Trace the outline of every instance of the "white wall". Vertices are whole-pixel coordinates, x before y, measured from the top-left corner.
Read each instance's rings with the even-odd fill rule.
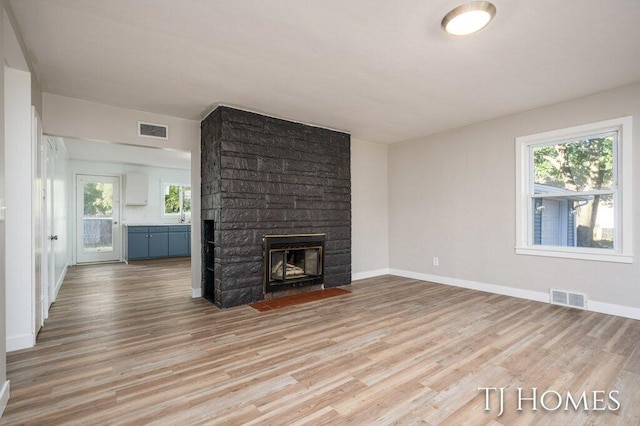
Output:
[[[351,138],[351,178],[352,200],[352,278],[355,280],[386,273],[389,266],[388,237],[388,174],[387,170],[388,154],[388,146]]]
[[[6,329],[7,351],[15,350],[33,346],[35,341],[32,313],[34,300],[32,284],[33,264],[32,246],[33,242],[32,227],[32,167],[31,114],[31,78],[30,73],[5,67],[5,133],[6,177],[11,184],[6,187],[6,240],[10,242],[12,248],[7,252],[6,273]]]
[[[195,144],[200,144],[200,121],[182,119],[148,112],[111,106],[82,100],[44,93],[43,100],[44,121],[46,126],[45,131],[48,134],[79,139],[92,140],[188,151],[192,150]],[[165,140],[139,137],[137,133],[137,121],[169,125],[169,139]]]
[[[634,196],[633,200],[635,221],[633,241],[636,253],[640,250],[640,83],[587,97],[389,146],[389,179],[390,269],[395,273],[420,277],[450,284],[472,287],[483,287],[489,290],[541,300],[546,298],[551,287],[586,293],[592,310],[640,318],[640,261],[629,264],[538,257],[515,254],[515,137],[629,115],[634,115]],[[439,266],[432,266],[433,256],[439,257]]]

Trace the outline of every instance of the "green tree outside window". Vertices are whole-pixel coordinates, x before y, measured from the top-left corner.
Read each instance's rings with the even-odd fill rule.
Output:
[[[535,183],[563,189],[572,192],[614,190],[614,134],[609,134],[598,137],[593,137],[556,144],[536,147],[533,150],[533,160],[535,179]],[[611,206],[613,200],[610,195],[593,195],[584,208],[577,211],[578,241],[578,247],[598,247],[594,238],[599,206],[604,205]]]
[[[164,213],[168,215],[171,214],[176,214],[189,213],[191,210],[191,187],[174,184],[165,184],[164,197]]]
[[[85,183],[84,188],[84,215],[90,217],[111,217],[113,212],[113,184],[99,182],[101,183]]]

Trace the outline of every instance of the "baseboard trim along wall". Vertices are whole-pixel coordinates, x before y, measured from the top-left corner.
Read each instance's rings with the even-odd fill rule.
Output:
[[[192,298],[197,298],[202,297],[202,289],[200,288],[192,288]]]
[[[62,285],[68,269],[68,263],[63,269],[63,270],[58,279],[55,286],[54,293],[52,300],[49,302],[54,303],[56,299]]]
[[[2,387],[0,391],[0,417],[1,417],[7,405],[10,395],[10,381],[6,381]]]
[[[403,277],[442,284],[503,295],[536,301],[540,302],[549,303],[549,294],[545,293],[515,288],[466,280],[435,275],[419,273],[404,270],[390,269],[391,274]]]
[[[6,341],[6,351],[9,352],[33,347],[35,344],[35,339],[33,333],[26,334],[17,336],[7,336]]]
[[[550,302],[548,293],[527,290],[504,286],[466,280],[442,276],[420,273],[409,271],[389,268],[353,274],[353,280],[365,279],[388,274],[424,281],[470,289],[508,296],[541,302],[546,303]],[[589,311],[612,315],[633,319],[640,320],[640,308],[636,308],[596,301],[587,299],[587,310]]]
[[[383,269],[381,269],[370,271],[361,272],[352,274],[352,281],[360,280],[384,275],[388,275],[390,270],[387,268]]]
[[[603,302],[593,301],[587,300],[587,309],[590,311],[613,315],[637,320],[640,320],[640,308],[629,307],[620,305],[611,304]]]

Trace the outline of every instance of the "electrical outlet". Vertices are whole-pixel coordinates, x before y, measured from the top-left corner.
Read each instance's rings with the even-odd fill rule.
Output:
[[[433,257],[433,266],[439,266],[439,258],[437,257]]]

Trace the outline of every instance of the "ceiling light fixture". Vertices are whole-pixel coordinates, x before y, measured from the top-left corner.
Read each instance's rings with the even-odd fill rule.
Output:
[[[454,8],[446,14],[441,23],[443,30],[452,35],[459,36],[472,34],[484,28],[493,18],[496,12],[496,7],[491,3],[487,1],[472,1]]]

